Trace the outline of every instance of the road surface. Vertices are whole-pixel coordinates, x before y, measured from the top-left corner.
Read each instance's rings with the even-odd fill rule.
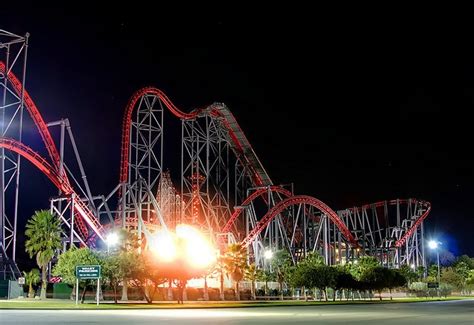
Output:
[[[177,309],[139,310],[0,310],[0,324],[4,325],[11,324],[113,324],[194,324],[302,324],[380,324],[384,325],[397,324],[427,324],[431,325],[440,324],[474,324],[474,300],[463,300],[459,301],[362,305],[330,305],[308,306],[236,308],[202,309]]]

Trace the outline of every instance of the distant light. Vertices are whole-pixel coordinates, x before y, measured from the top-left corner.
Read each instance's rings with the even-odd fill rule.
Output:
[[[357,264],[358,264],[358,260],[356,260],[352,263]]]
[[[119,237],[117,233],[109,233],[106,239],[107,245],[110,246],[115,246],[119,241]]]
[[[415,264],[412,263],[411,266],[412,269],[415,269]]]
[[[437,249],[438,247],[438,242],[433,240],[430,240],[428,243],[429,248],[432,249]]]
[[[273,252],[270,250],[266,250],[264,253],[265,260],[266,259],[271,259],[273,256]]]

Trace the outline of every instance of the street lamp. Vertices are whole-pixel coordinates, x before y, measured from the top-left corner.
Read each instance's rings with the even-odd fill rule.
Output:
[[[107,237],[106,238],[107,248],[107,252],[108,254],[110,250],[110,246],[115,246],[119,241],[119,237],[117,233],[109,233]]]
[[[428,243],[429,248],[433,250],[436,250],[437,258],[437,274],[438,292],[438,297],[439,295],[440,275],[440,264],[439,255],[439,251],[438,247],[440,243],[439,242],[434,240],[430,240]]]

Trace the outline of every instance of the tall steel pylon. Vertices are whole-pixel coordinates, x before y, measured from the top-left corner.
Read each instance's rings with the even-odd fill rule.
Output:
[[[24,90],[20,94],[16,93],[8,77],[9,73],[13,72],[18,75],[23,89],[25,89],[25,83],[27,63],[28,35],[20,36],[0,29],[0,130],[1,136],[22,140],[24,101]],[[16,264],[17,228],[21,160],[19,155],[1,148],[0,153],[0,247],[0,275],[1,279],[16,278],[21,275]]]

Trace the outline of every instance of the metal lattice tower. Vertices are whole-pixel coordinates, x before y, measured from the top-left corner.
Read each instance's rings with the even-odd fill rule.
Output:
[[[27,64],[28,34],[20,36],[0,29],[0,131],[2,137],[9,137],[21,141],[22,137],[24,102],[24,91],[18,94],[8,77],[12,72],[20,76],[21,89],[25,89],[26,68]],[[0,152],[0,272],[1,278],[15,278],[20,276],[16,263],[17,227],[21,162],[20,155],[5,150],[1,147]]]

